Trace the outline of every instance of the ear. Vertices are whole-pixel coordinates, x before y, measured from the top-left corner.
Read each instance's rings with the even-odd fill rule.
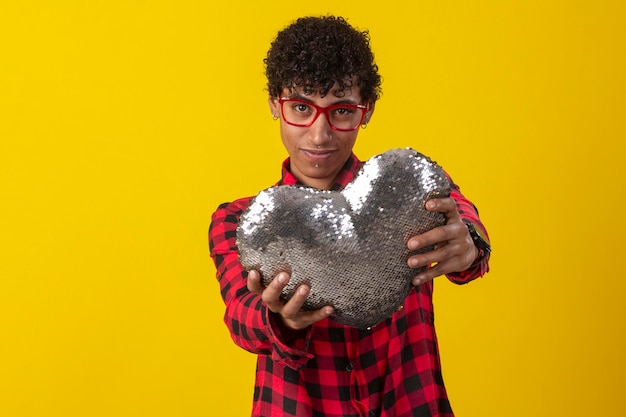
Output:
[[[268,102],[270,109],[272,117],[275,119],[280,117],[280,107],[279,102],[277,97],[268,97]]]
[[[365,124],[369,123],[371,119],[375,109],[375,101],[368,103],[368,111],[367,111],[363,121],[363,124]]]

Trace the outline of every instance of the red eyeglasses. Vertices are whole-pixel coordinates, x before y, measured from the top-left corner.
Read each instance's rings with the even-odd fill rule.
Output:
[[[312,125],[322,113],[326,116],[330,126],[333,130],[342,131],[353,131],[358,129],[362,122],[368,109],[366,105],[343,103],[345,104],[336,104],[325,107],[319,106],[313,103],[296,98],[283,97],[279,99],[283,120],[290,125],[301,127],[308,127]]]

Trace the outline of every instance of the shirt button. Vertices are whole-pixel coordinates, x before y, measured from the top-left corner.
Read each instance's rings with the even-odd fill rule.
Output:
[[[349,372],[353,370],[354,368],[354,364],[350,362],[346,367],[346,370]]]

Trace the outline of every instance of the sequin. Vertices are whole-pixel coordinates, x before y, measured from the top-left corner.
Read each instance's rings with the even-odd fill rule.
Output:
[[[440,166],[426,156],[408,148],[391,150],[373,157],[365,163],[353,181],[341,191],[326,191],[300,186],[274,186],[260,192],[241,216],[237,231],[237,242],[241,263],[247,269],[258,269],[266,286],[279,271],[291,272],[291,280],[282,292],[282,298],[287,302],[300,284],[305,283],[312,288],[303,309],[317,309],[329,304],[336,310],[331,318],[340,323],[360,328],[371,327],[390,316],[399,308],[412,288],[411,279],[424,268],[412,269],[407,266],[407,258],[413,254],[406,246],[407,239],[446,223],[444,214],[428,212],[423,205],[429,198],[449,196],[450,190],[448,180]],[[432,249],[424,248],[420,252]]]

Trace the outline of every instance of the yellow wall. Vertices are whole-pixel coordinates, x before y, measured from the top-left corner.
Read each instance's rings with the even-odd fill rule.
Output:
[[[621,1],[539,1],[272,2],[111,0],[107,1],[4,1],[0,5],[0,417],[248,416],[252,393],[254,357],[233,345],[222,322],[223,308],[205,240],[210,214],[220,202],[255,193],[277,180],[284,153],[265,101],[262,59],[274,32],[300,15],[331,12],[347,16],[355,26],[371,29],[373,47],[384,78],[384,93],[370,127],[361,133],[356,151],[364,159],[393,147],[411,146],[441,162],[479,207],[495,247],[490,275],[463,288],[438,280],[435,300],[445,379],[458,416],[618,416],[626,409],[624,236],[625,148],[625,3]]]

